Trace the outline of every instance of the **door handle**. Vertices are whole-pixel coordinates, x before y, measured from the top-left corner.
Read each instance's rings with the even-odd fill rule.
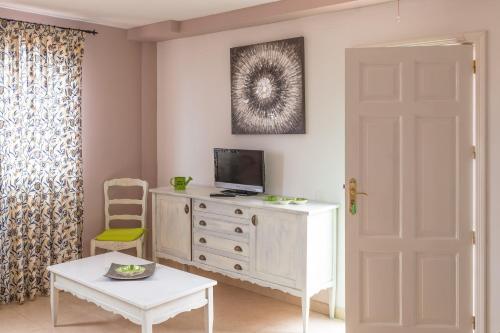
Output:
[[[360,195],[364,195],[368,196],[368,194],[364,192],[358,192],[357,189],[357,180],[354,178],[350,178],[348,183],[349,197],[349,210],[352,215],[355,215],[357,212],[357,196]]]

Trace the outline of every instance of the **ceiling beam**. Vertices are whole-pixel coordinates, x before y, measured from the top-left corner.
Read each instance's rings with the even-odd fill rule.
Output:
[[[222,31],[279,22],[322,13],[342,10],[362,7],[377,4],[394,1],[395,0],[283,0],[279,1],[207,16],[181,21],[165,21],[134,28],[128,30],[128,40],[156,42]]]

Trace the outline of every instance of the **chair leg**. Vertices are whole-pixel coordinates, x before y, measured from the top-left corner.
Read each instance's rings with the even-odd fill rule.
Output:
[[[146,258],[147,256],[147,243],[146,245],[147,241],[147,238],[143,238],[141,244],[142,242],[142,251],[143,255],[142,258]]]
[[[143,258],[142,243],[140,239],[139,238],[136,242],[136,245],[137,257],[142,258]]]
[[[91,251],[91,256],[95,256],[95,241],[93,238],[91,241],[91,246],[90,253]]]

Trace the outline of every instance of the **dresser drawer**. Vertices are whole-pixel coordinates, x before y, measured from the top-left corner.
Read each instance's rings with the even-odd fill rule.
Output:
[[[194,214],[193,217],[193,228],[197,229],[223,233],[241,237],[248,238],[250,229],[247,220],[235,219],[233,217],[230,221],[228,217],[227,220],[221,220],[220,217],[214,216],[207,214]],[[234,222],[234,220],[240,220],[237,222],[243,222],[246,224],[238,223]]]
[[[241,241],[237,241],[220,237],[206,233],[194,231],[193,236],[193,244],[230,253],[236,255],[247,257],[249,256],[249,247],[248,243]]]
[[[214,254],[200,249],[194,249],[194,255],[193,260],[196,262],[211,266],[232,272],[248,274],[249,270],[249,265],[247,262]]]
[[[197,199],[193,200],[193,210],[200,212],[206,212],[221,215],[249,219],[251,216],[251,212],[250,208],[242,206],[230,204],[226,204],[212,201],[208,201]]]

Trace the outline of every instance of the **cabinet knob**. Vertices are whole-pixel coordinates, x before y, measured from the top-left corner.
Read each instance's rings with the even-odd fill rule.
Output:
[[[251,219],[253,225],[256,226],[257,226],[257,216],[255,215],[253,215]]]
[[[234,249],[234,251],[239,252],[243,252],[242,248],[239,246],[235,246]]]
[[[184,208],[185,213],[188,214],[189,212],[189,206],[187,203]]]
[[[206,259],[207,258],[203,255],[200,255],[199,258],[199,260],[205,261]]]
[[[240,227],[236,227],[234,231],[237,233],[242,233],[243,231]]]
[[[206,205],[204,203],[200,203],[199,206],[199,208],[204,209],[206,208]]]
[[[199,241],[200,243],[205,244],[206,243],[206,239],[202,237],[199,239]]]
[[[242,266],[238,264],[235,264],[234,267],[234,269],[241,271],[242,270]]]
[[[242,215],[243,213],[241,209],[237,209],[233,212],[238,215]]]
[[[200,226],[206,226],[207,225],[205,221],[204,220],[200,220],[199,223]]]

